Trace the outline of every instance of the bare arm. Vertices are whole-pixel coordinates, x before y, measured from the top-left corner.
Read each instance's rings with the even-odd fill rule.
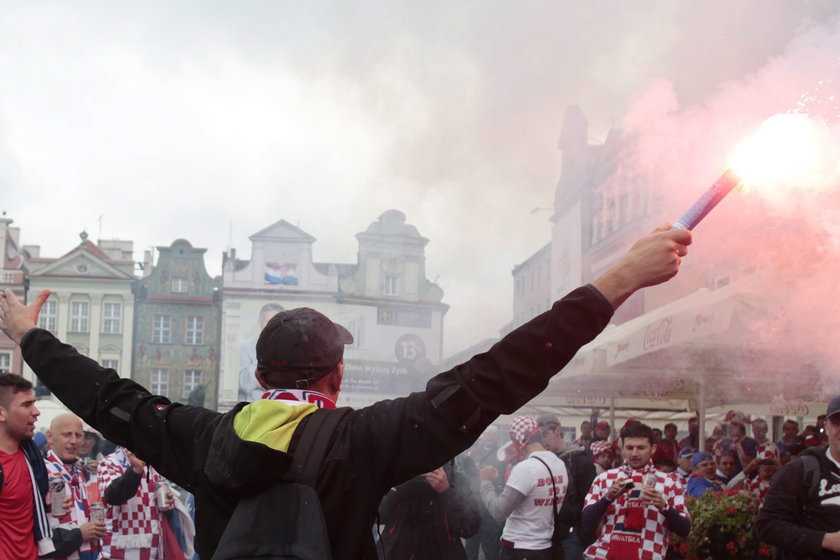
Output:
[[[659,284],[668,280],[677,274],[682,257],[688,253],[687,247],[692,241],[691,231],[680,229],[670,230],[668,223],[636,242],[619,263],[600,276],[592,283],[611,304],[615,310],[631,295],[640,288]]]

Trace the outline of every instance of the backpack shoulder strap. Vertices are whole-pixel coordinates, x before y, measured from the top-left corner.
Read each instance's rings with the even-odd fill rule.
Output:
[[[341,420],[352,410],[349,406],[336,409],[320,409],[313,412],[301,428],[302,430],[294,450],[291,454],[293,458],[290,473],[297,482],[314,487],[321,464],[332,442],[332,436]]]
[[[559,516],[560,511],[557,505],[557,498],[558,500],[557,491],[557,487],[555,483],[553,474],[550,468],[547,463],[538,457],[532,455],[532,457],[540,462],[545,466],[549,473],[549,479],[552,487],[554,488],[553,501],[555,517]]]
[[[807,498],[816,493],[819,482],[820,467],[818,458],[812,455],[805,455],[800,458],[803,464],[803,485],[805,492],[803,498]]]

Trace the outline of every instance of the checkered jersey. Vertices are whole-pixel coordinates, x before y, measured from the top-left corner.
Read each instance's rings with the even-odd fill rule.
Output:
[[[162,478],[152,467],[146,466],[136,494],[125,503],[118,505],[105,504],[105,522],[107,534],[103,539],[100,560],[110,559],[115,560],[155,560],[159,558],[160,538],[160,526],[159,515],[155,496],[156,484]],[[124,453],[121,449],[102,460],[98,467],[98,484],[104,502],[105,491],[112,483],[123,475],[127,467]]]
[[[606,495],[608,490],[617,479],[631,478],[636,485],[635,489],[624,493],[609,505],[597,531],[597,539],[585,552],[586,558],[604,560],[636,560],[628,557],[621,558],[609,555],[611,541],[630,537],[640,540],[638,560],[664,560],[669,544],[669,532],[664,515],[656,507],[641,504],[638,498],[642,488],[644,475],[648,473],[656,473],[656,487],[668,504],[684,517],[689,517],[684,501],[683,485],[673,473],[663,473],[654,468],[651,462],[644,469],[633,470],[626,465],[606,471],[595,478],[585,499],[584,507],[593,505]],[[624,524],[628,510],[632,505],[642,508],[643,524],[641,531],[632,533],[625,529]]]
[[[763,480],[758,477],[751,479],[747,479],[744,484],[744,489],[750,491],[759,498],[759,504],[762,505],[765,498],[770,489],[770,480]]]

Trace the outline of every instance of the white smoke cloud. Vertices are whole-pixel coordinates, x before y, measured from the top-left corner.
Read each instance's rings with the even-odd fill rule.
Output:
[[[790,103],[782,88],[748,88],[749,83],[781,83],[791,52],[827,53],[835,40],[830,29],[817,36],[807,22],[828,20],[840,11],[834,0],[676,3],[656,0],[572,2],[538,1],[524,6],[475,0],[464,2],[353,2],[262,3],[148,2],[135,6],[82,6],[53,1],[5,6],[0,23],[0,67],[9,78],[0,82],[0,183],[5,207],[22,231],[23,243],[42,245],[42,255],[57,256],[73,247],[82,228],[101,237],[134,239],[137,251],[182,237],[207,250],[210,273],[218,274],[221,252],[230,244],[247,258],[249,235],[283,218],[316,236],[316,260],[352,263],[356,249],[354,237],[387,208],[399,208],[429,240],[427,270],[447,290],[446,349],[452,352],[495,333],[511,316],[511,270],[549,240],[549,222],[531,209],[550,206],[561,169],[557,141],[566,105],[580,104],[590,120],[592,140],[598,141],[627,114],[629,96],[660,78],[671,84],[671,109],[656,107],[671,138],[660,150],[662,178],[679,187],[666,211],[676,214],[717,175],[727,142],[754,126],[761,108]],[[816,75],[823,65],[811,58],[788,70]],[[701,115],[725,110],[731,117],[712,126]],[[695,155],[676,166],[679,145]],[[727,93],[741,88],[760,101]]]

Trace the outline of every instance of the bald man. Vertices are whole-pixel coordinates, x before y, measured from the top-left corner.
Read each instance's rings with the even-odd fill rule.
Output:
[[[99,539],[105,535],[105,526],[103,521],[94,522],[89,520],[90,502],[86,485],[91,475],[78,462],[78,452],[84,438],[82,421],[73,414],[67,413],[54,418],[47,433],[47,438],[51,448],[45,459],[46,467],[50,476],[59,475],[64,479],[65,489],[72,496],[72,505],[62,517],[50,516],[52,528],[60,528],[66,530],[58,532],[73,552],[63,558],[71,560],[95,560],[99,555]]]

